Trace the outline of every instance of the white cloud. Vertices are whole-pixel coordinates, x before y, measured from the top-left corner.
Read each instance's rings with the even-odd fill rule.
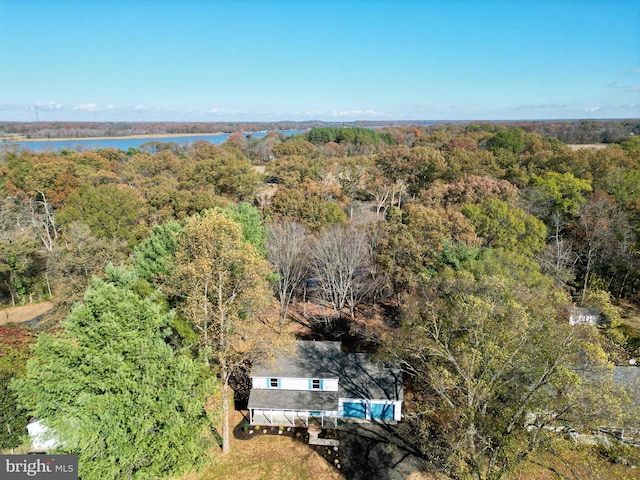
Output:
[[[38,109],[43,110],[59,110],[63,108],[63,104],[59,102],[46,102],[48,103],[35,102],[35,105]]]
[[[213,107],[215,108],[212,108],[206,112],[204,113],[208,113],[221,116],[224,115],[241,113],[239,111],[235,110],[228,109],[223,107],[224,108]]]
[[[584,109],[584,111],[589,112],[594,112],[598,111],[602,109],[602,107],[598,106],[594,106],[592,107],[588,107]]]
[[[369,116],[380,116],[385,114],[372,110],[347,110],[339,111],[333,110],[333,116],[340,117],[346,117]]]
[[[542,110],[547,109],[562,109],[568,106],[564,104],[552,103],[540,103],[542,104],[519,105],[515,107],[511,108],[511,110],[516,111]]]
[[[101,111],[100,107],[98,107],[98,105],[94,103],[91,103],[87,104],[81,104],[78,106],[74,107],[74,110],[78,111],[95,112]]]

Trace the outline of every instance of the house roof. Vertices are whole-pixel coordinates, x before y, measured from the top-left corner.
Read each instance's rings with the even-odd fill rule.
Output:
[[[286,353],[277,356],[273,362],[264,362],[253,365],[251,373],[253,377],[276,377],[299,378],[337,378],[338,375],[328,374],[325,364],[339,363],[341,354],[339,342],[296,341],[294,344],[294,352]]]
[[[252,370],[252,377],[325,378],[338,378],[339,396],[343,398],[359,398],[397,401],[403,399],[402,376],[400,369],[389,364],[373,360],[370,355],[361,353],[340,353],[340,342],[328,342],[296,341],[294,353],[278,355],[273,363],[264,363],[255,365]],[[262,392],[279,392],[279,390],[269,389]],[[310,393],[318,395],[318,391]]]
[[[248,409],[262,409],[305,410],[320,411],[336,411],[338,406],[338,392],[334,391],[301,391],[266,389],[254,389],[251,390],[248,405]]]
[[[341,398],[362,398],[392,400],[403,400],[402,373],[400,369],[387,363],[375,361],[369,355],[360,353],[343,354],[339,373],[339,392]]]

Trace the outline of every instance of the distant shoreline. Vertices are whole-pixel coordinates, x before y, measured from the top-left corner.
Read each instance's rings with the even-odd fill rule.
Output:
[[[226,134],[224,132],[216,132],[212,133],[192,133],[166,134],[143,134],[120,136],[106,136],[84,137],[55,137],[27,138],[22,136],[0,137],[0,141],[8,143],[13,142],[35,142],[58,141],[72,141],[95,140],[104,140],[115,139],[113,140],[130,139],[159,138],[197,137],[200,136],[213,136]]]

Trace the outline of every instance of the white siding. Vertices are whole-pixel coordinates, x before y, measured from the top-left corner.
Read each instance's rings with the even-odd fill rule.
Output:
[[[41,420],[39,420],[30,422],[27,426],[28,433],[31,440],[31,450],[36,451],[45,451],[55,449],[59,444],[54,432],[43,424]]]
[[[324,379],[323,382],[323,390],[326,391],[338,391],[338,379]]]
[[[268,388],[268,379],[264,377],[252,377],[252,388],[260,389],[264,389]]]
[[[309,384],[308,379],[287,378],[283,378],[281,384],[281,389],[288,390],[309,390]]]
[[[393,401],[395,407],[394,408],[394,420],[400,422],[402,419],[402,401]]]
[[[312,378],[280,378],[280,389],[289,390],[312,390],[310,389]],[[270,388],[270,379],[279,377],[252,377],[252,388],[261,389],[266,389]],[[338,391],[338,379],[334,378],[325,379],[323,378],[321,383],[322,387],[322,391]]]

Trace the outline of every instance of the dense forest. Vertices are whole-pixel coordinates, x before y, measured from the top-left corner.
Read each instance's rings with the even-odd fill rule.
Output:
[[[417,451],[437,470],[453,478],[502,478],[535,453],[553,450],[553,440],[569,429],[587,433],[612,420],[638,425],[610,377],[613,365],[629,365],[640,355],[640,121],[598,121],[379,126],[307,125],[309,132],[287,138],[274,131],[259,139],[236,132],[220,147],[201,141],[186,145],[154,143],[125,151],[6,152],[0,163],[0,297],[6,307],[50,300],[56,307],[41,320],[37,332],[19,325],[0,325],[0,448],[15,448],[24,441],[24,427],[31,414],[44,419],[65,441],[66,452],[79,454],[82,478],[158,478],[179,475],[206,459],[208,424],[219,429],[222,449],[228,449],[229,390],[242,396],[243,378],[254,359],[269,355],[295,337],[342,340],[346,348],[370,352],[401,365],[405,373],[405,422],[410,426]],[[263,124],[75,124],[72,136],[138,133],[201,133],[197,130],[245,132]],[[64,124],[2,124],[4,133],[59,136]],[[601,316],[601,325],[569,325],[570,307],[583,307]],[[604,143],[604,148],[569,148],[566,143]],[[276,128],[300,128],[301,124],[277,124]]]

